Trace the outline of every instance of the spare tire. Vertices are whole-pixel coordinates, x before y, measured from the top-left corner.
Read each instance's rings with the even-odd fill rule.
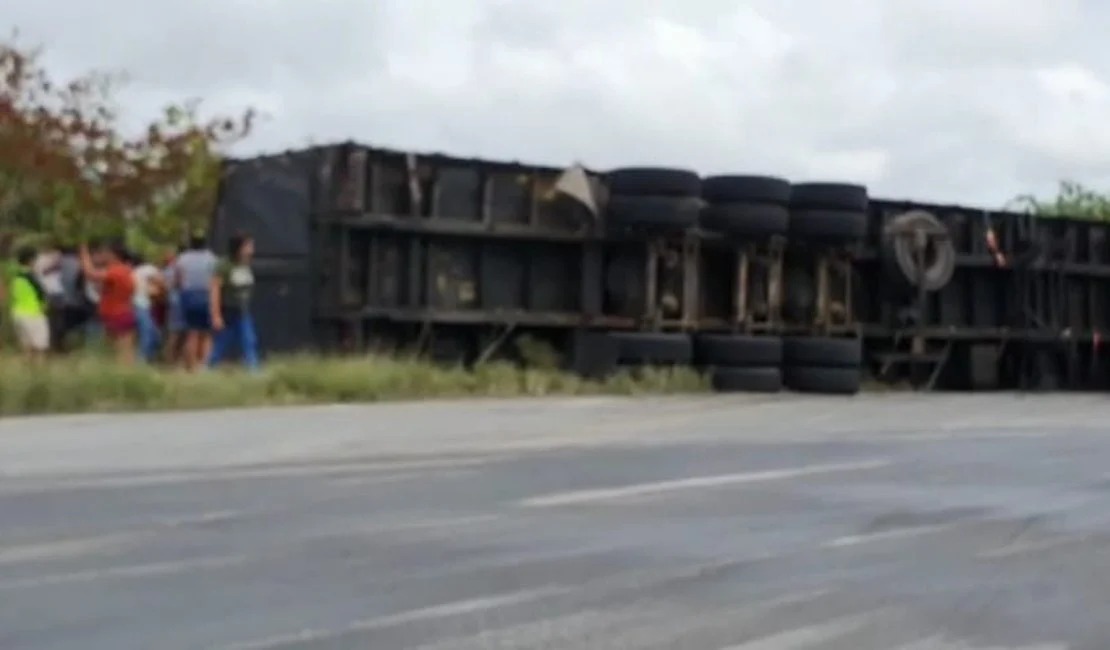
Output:
[[[908,288],[918,288],[919,283],[925,291],[933,292],[943,288],[952,280],[956,267],[956,251],[950,237],[928,237],[923,259],[924,269],[919,265],[914,232],[918,231],[947,233],[947,228],[935,215],[923,210],[913,210],[894,217],[888,222],[887,227],[907,234],[884,233],[882,252],[887,272],[894,275]]]
[[[732,203],[706,206],[701,212],[700,225],[705,230],[740,238],[763,239],[778,235],[783,236],[787,234],[789,222],[789,210],[781,205],[752,203]]]
[[[767,203],[785,205],[789,203],[791,196],[791,185],[789,181],[775,177],[740,175],[722,175],[705,178],[702,182],[702,197],[710,203]]]
[[[700,197],[702,188],[701,179],[697,173],[687,170],[668,168],[644,167],[631,167],[611,170],[607,175],[607,183],[611,195],[642,196]]]
[[[700,198],[681,198],[661,196],[612,196],[607,207],[607,225],[619,229],[641,229],[648,230],[679,231],[694,227],[697,223],[701,207]]]

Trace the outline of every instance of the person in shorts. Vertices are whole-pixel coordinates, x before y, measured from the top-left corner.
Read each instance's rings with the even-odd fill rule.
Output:
[[[33,267],[38,252],[32,248],[22,248],[16,254],[16,267],[11,275],[8,293],[13,326],[21,349],[32,360],[37,361],[42,359],[50,348],[50,327],[46,292],[42,286]]]
[[[196,370],[207,358],[211,349],[212,315],[212,297],[215,287],[218,258],[210,249],[204,236],[193,236],[187,249],[178,256],[174,264],[175,280],[184,328],[184,345],[183,354],[186,370]]]
[[[137,324],[133,303],[135,284],[131,267],[126,262],[128,255],[122,244],[115,244],[97,251],[95,260],[86,246],[81,247],[81,256],[83,271],[87,279],[99,283],[99,300],[97,311],[101,324],[115,351],[117,359],[124,364],[133,364],[135,357],[136,331]]]

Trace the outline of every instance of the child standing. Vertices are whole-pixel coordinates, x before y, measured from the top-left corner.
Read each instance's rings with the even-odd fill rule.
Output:
[[[33,267],[37,254],[33,248],[22,248],[17,253],[17,266],[11,276],[9,292],[10,310],[14,326],[21,349],[33,361],[39,361],[44,357],[50,346],[50,327],[48,318],[46,293],[39,281]]]

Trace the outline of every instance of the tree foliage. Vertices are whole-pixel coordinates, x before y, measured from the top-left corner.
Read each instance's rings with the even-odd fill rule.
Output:
[[[220,157],[227,147],[249,135],[255,115],[250,109],[240,115],[201,118],[199,102],[189,101],[169,105],[141,131],[127,134],[121,126],[113,96],[124,81],[123,75],[95,71],[71,80],[54,80],[43,66],[40,49],[21,46],[16,36],[0,41],[0,234],[40,233],[72,241],[90,237],[125,237],[155,243],[177,242],[190,231],[204,227],[212,211],[220,176]]]
[[[1098,192],[1080,183],[1069,181],[1061,181],[1055,197],[1048,199],[1042,199],[1032,195],[1024,195],[1017,197],[1011,205],[1041,217],[1054,218],[1070,218],[1099,221],[1110,221],[1110,195]]]

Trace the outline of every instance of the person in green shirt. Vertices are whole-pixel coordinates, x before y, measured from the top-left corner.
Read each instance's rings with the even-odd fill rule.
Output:
[[[231,238],[228,258],[219,261],[210,301],[212,327],[215,333],[212,350],[208,360],[209,367],[213,367],[222,361],[233,346],[238,344],[244,364],[251,370],[256,370],[259,366],[258,343],[250,307],[254,284],[254,277],[251,265],[254,253],[254,240],[246,235],[237,235]]]
[[[18,250],[16,260],[17,267],[8,275],[8,306],[16,336],[22,351],[34,360],[42,358],[50,347],[50,331],[47,308],[46,293],[32,269],[37,253],[33,248],[28,247]]]
[[[15,271],[15,263],[0,256],[0,351],[2,351],[8,331],[10,319],[7,314],[8,298],[10,280]]]

